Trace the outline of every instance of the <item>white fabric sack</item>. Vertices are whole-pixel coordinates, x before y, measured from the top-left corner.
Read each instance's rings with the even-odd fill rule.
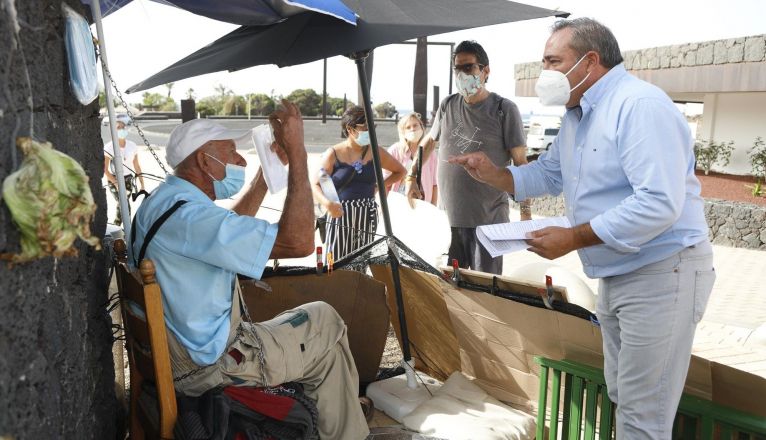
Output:
[[[532,440],[535,435],[535,417],[510,407],[492,397],[458,371],[452,374],[440,389],[434,393],[433,397],[419,406],[402,420],[406,427],[426,435],[454,440],[463,439]]]

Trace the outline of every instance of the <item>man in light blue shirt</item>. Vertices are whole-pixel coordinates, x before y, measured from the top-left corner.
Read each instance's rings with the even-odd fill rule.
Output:
[[[358,375],[348,344],[344,322],[332,307],[322,302],[310,303],[284,313],[267,322],[252,323],[242,318],[237,273],[259,279],[269,258],[304,257],[314,251],[314,221],[312,197],[307,172],[307,156],[303,141],[303,125],[298,107],[284,100],[283,107],[270,117],[278,155],[289,164],[287,193],[283,213],[277,225],[254,217],[268,189],[261,171],[235,202],[231,210],[215,205],[214,200],[231,198],[244,187],[246,161],[237,151],[237,145],[249,138],[250,130],[229,130],[212,120],[193,120],[176,127],[171,134],[166,151],[168,164],[175,170],[143,203],[136,214],[131,245],[136,265],[142,258],[149,258],[155,263],[157,279],[161,287],[175,389],[183,394],[195,396],[215,387],[233,385],[273,386],[287,382],[302,382],[308,396],[315,400],[319,414],[318,429],[321,438],[365,438],[369,431],[358,400]]]
[[[564,194],[566,214],[573,228],[545,228],[530,235],[529,250],[551,260],[577,249],[587,276],[600,279],[597,313],[601,326],[605,359],[604,369],[610,398],[617,403],[617,438],[634,439],[669,439],[689,364],[694,331],[704,312],[715,276],[699,184],[694,174],[693,140],[685,119],[663,91],[626,73],[618,45],[610,30],[591,18],[557,22],[545,47],[542,72],[535,88],[544,105],[565,105],[567,110],[559,133],[551,148],[528,166],[497,168],[480,152],[454,158],[450,161],[463,165],[473,177],[508,192],[518,201],[547,194]]]

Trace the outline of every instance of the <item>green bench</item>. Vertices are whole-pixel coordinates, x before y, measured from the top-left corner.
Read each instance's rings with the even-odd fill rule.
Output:
[[[536,439],[541,440],[545,438],[546,410],[550,409],[550,423],[548,439],[580,440],[615,439],[614,414],[615,406],[608,397],[602,370],[567,360],[557,361],[537,356],[535,360],[540,366],[540,387]],[[673,430],[673,439],[696,440],[718,439],[733,440],[766,440],[766,419],[727,407],[693,396],[683,395],[679,407]]]

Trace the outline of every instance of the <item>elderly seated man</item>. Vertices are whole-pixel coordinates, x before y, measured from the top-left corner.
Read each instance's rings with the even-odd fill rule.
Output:
[[[136,261],[144,257],[152,259],[156,266],[158,280],[162,288],[175,388],[186,395],[197,396],[214,387],[231,385],[270,386],[292,381],[302,383],[308,396],[315,400],[319,414],[319,432],[322,439],[363,439],[369,432],[358,398],[358,374],[348,344],[345,324],[333,308],[324,302],[310,303],[284,313],[269,321],[253,323],[241,317],[241,295],[236,278],[237,273],[258,279],[270,258],[303,257],[313,252],[314,222],[312,198],[307,171],[307,155],[303,141],[303,123],[297,106],[283,100],[283,107],[270,116],[279,154],[289,162],[288,190],[283,213],[277,225],[253,218],[266,194],[267,186],[260,170],[231,210],[215,205],[214,200],[227,199],[238,193],[244,185],[246,160],[236,151],[237,143],[245,140],[250,131],[230,130],[210,120],[193,120],[180,125],[170,135],[166,152],[167,163],[175,170],[143,203],[136,214],[131,245]]]

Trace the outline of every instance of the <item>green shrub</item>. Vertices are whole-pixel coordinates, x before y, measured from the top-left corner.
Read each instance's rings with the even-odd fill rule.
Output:
[[[704,140],[699,140],[695,142],[694,149],[694,153],[697,161],[697,165],[704,170],[705,175],[709,175],[708,174],[713,165],[717,164],[723,167],[727,166],[730,161],[731,154],[734,148],[734,141],[724,142],[716,142],[711,139],[710,141]]]
[[[756,179],[756,183],[752,190],[753,196],[762,196],[764,191],[762,187],[764,180],[766,180],[766,143],[759,135],[755,140],[752,148],[748,150],[751,166],[751,172]]]

